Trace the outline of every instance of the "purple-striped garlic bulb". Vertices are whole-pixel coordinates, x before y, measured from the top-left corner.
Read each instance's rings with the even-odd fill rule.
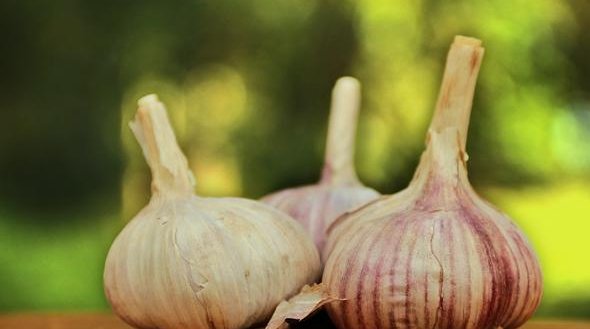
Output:
[[[346,299],[342,302],[327,304],[329,314],[339,329],[374,328],[417,328],[458,329],[517,328],[530,318],[539,304],[542,293],[542,276],[536,256],[523,234],[507,216],[479,197],[472,188],[467,178],[465,148],[468,124],[477,75],[484,52],[480,40],[458,36],[450,49],[436,110],[429,129],[425,149],[414,177],[408,188],[394,195],[384,197],[340,218],[330,229],[327,247],[329,255],[324,271],[323,280],[331,296]]]
[[[357,121],[360,104],[360,83],[352,77],[343,77],[338,80],[333,90],[324,167],[320,180],[317,184],[287,189],[273,193],[262,198],[262,201],[275,207],[289,214],[301,223],[310,234],[321,253],[326,239],[326,230],[335,219],[347,211],[364,204],[378,197],[379,193],[372,189],[364,186],[358,179],[354,165],[354,152]]]
[[[212,198],[200,197],[193,194],[192,176],[189,170],[187,160],[178,145],[164,107],[153,94],[140,99],[136,118],[130,125],[142,149],[152,172],[152,196],[148,205],[131,220],[114,241],[107,256],[104,274],[105,293],[115,313],[132,326],[139,328],[215,328],[232,329],[247,328],[267,320],[280,302],[298,292],[301,287],[316,280],[320,274],[320,262],[318,253],[313,243],[299,223],[276,209],[260,202],[238,198]]]

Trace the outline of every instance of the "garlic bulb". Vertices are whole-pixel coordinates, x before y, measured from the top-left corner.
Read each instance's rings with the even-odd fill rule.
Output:
[[[237,198],[212,198],[198,197],[193,194],[192,179],[186,159],[178,146],[164,108],[155,95],[149,95],[139,100],[139,108],[135,119],[130,125],[143,151],[152,173],[152,196],[149,203],[123,230],[114,241],[107,256],[104,275],[104,284],[106,295],[115,313],[131,325],[140,328],[245,328],[268,319],[277,305],[284,299],[298,292],[301,287],[316,280],[320,272],[319,256],[311,240],[297,222],[281,212],[260,202]]]
[[[264,197],[262,201],[288,213],[302,224],[313,238],[318,250],[322,251],[326,238],[326,229],[338,216],[379,196],[378,192],[362,185],[357,177],[354,167],[354,150],[356,126],[360,103],[360,84],[356,79],[349,77],[343,77],[338,80],[333,90],[332,97],[332,106],[330,115],[325,162],[320,182],[318,184],[288,189],[277,192]]]
[[[426,147],[414,177],[408,188],[395,195],[382,198],[340,218],[331,228],[327,248],[330,253],[324,270],[323,279],[330,295],[346,299],[344,302],[328,304],[328,312],[338,328],[465,328],[470,329],[503,328],[517,328],[530,318],[540,302],[542,291],[542,280],[538,261],[525,237],[507,216],[479,197],[470,186],[467,176],[465,148],[468,124],[476,80],[484,50],[479,40],[457,36],[450,49],[436,110],[429,129]]]

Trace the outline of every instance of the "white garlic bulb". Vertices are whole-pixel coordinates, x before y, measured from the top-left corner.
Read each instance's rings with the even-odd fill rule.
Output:
[[[472,188],[467,178],[465,145],[475,83],[484,51],[479,40],[457,36],[450,50],[436,110],[428,133],[427,144],[414,178],[407,189],[395,195],[384,197],[340,218],[331,228],[327,247],[329,254],[322,279],[330,295],[346,299],[342,302],[327,304],[329,314],[339,329],[374,328],[410,328],[465,329],[517,328],[530,318],[539,304],[542,293],[542,277],[538,261],[526,238],[507,216],[479,197]]]
[[[152,196],[149,203],[123,230],[114,241],[106,260],[104,279],[105,293],[115,313],[131,325],[140,328],[244,328],[266,321],[280,301],[294,294],[303,286],[316,280],[320,272],[319,256],[311,240],[297,222],[274,208],[256,201],[237,198],[206,198],[193,195],[192,178],[185,157],[178,146],[164,107],[154,94],[139,99],[139,107],[135,119],[130,126],[142,148],[152,172]]]
[[[357,120],[360,104],[360,84],[356,79],[349,77],[343,77],[338,80],[333,90],[325,162],[320,182],[314,185],[292,188],[276,192],[262,198],[263,202],[270,204],[289,214],[301,223],[311,235],[319,250],[322,251],[326,238],[326,230],[337,217],[350,210],[378,197],[379,193],[372,189],[362,185],[357,176],[354,166],[354,152]]]

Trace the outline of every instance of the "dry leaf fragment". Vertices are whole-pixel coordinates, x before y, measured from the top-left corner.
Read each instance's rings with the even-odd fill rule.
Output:
[[[266,329],[285,329],[289,327],[286,321],[289,319],[300,321],[306,318],[317,310],[321,309],[323,305],[337,301],[342,301],[343,299],[333,297],[328,294],[325,284],[320,283],[320,284],[307,285],[302,288],[301,292],[287,301],[285,300],[280,303],[276,309],[271,319],[267,324]]]

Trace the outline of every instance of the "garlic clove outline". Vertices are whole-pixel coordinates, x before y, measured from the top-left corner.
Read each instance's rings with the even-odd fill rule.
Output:
[[[272,193],[260,200],[289,214],[301,223],[313,238],[318,250],[323,251],[326,239],[326,231],[333,221],[341,215],[378,197],[378,192],[363,185],[359,180],[354,167],[354,153],[357,121],[360,105],[360,83],[352,77],[343,77],[338,79],[333,89],[326,150],[325,161],[320,180],[317,184],[292,188]]]
[[[542,296],[542,275],[538,261],[525,236],[507,216],[479,197],[470,185],[467,177],[465,143],[475,84],[484,51],[479,40],[458,36],[450,49],[437,105],[428,133],[426,147],[414,177],[408,188],[392,196],[385,196],[341,217],[330,229],[326,249],[329,256],[324,268],[323,281],[331,295],[346,299],[345,302],[327,304],[328,313],[338,328],[452,328],[483,329],[500,327],[506,329],[519,327],[530,318],[539,304]]]
[[[193,194],[193,179],[186,159],[178,145],[164,107],[153,94],[139,100],[136,118],[130,125],[143,151],[152,173],[152,196],[147,206],[127,224],[112,244],[105,263],[104,280],[105,293],[115,313],[132,326],[140,328],[245,328],[266,321],[280,302],[298,292],[301,287],[316,280],[320,274],[320,264],[318,252],[301,225],[285,214],[261,202],[238,198],[213,198],[199,197]]]

